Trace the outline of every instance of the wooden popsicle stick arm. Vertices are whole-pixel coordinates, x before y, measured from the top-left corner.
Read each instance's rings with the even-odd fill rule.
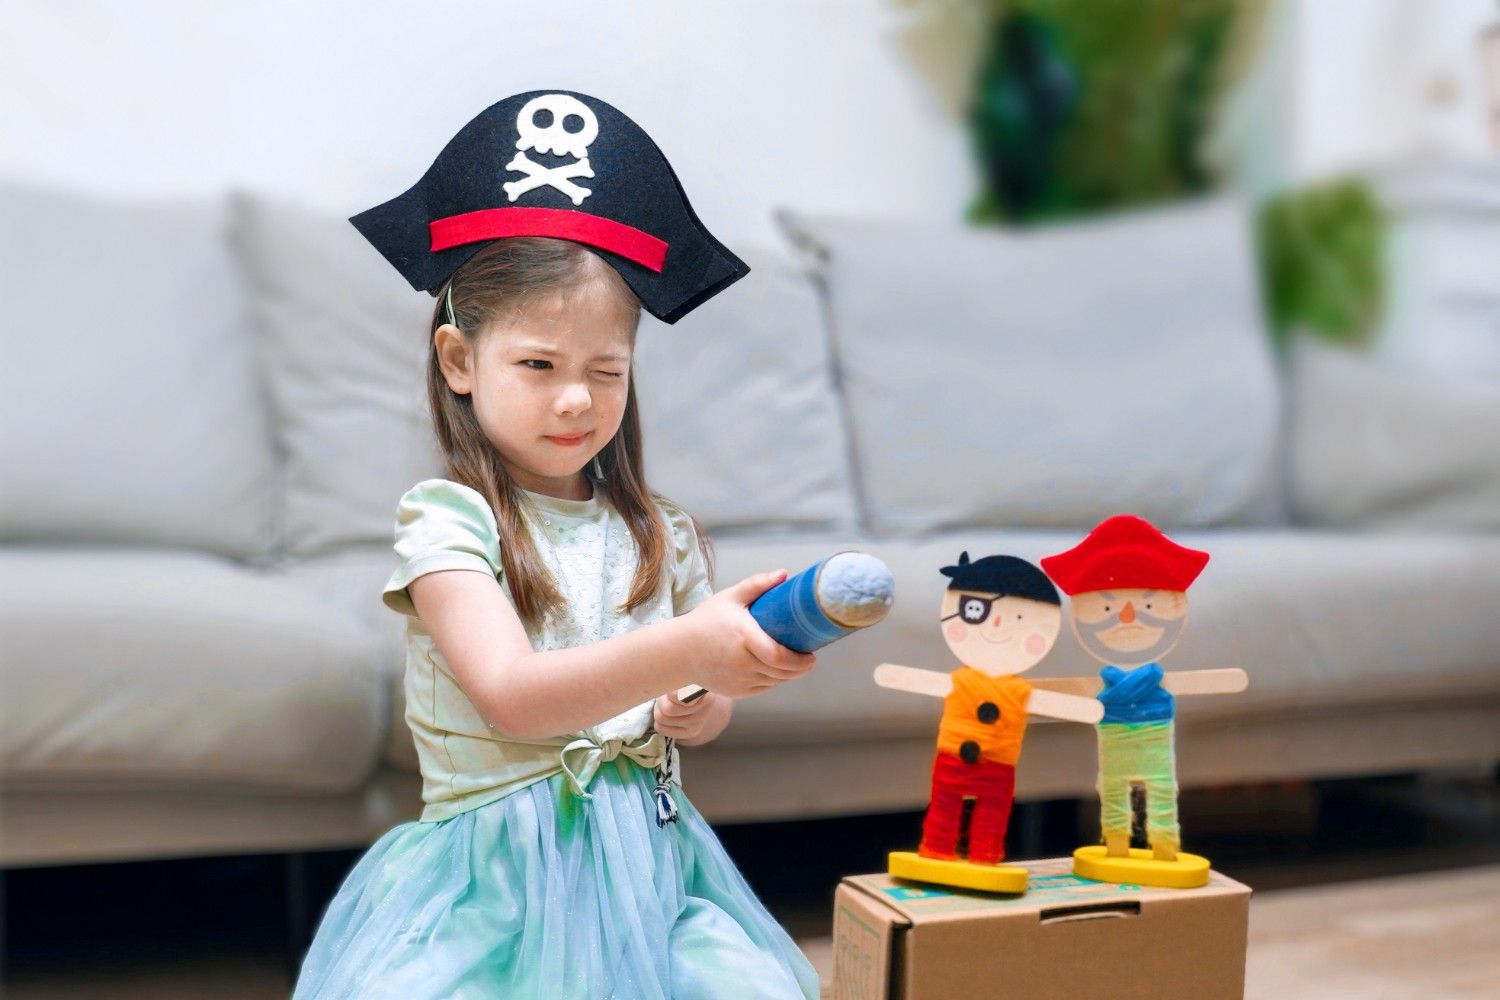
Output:
[[[1092,725],[1099,722],[1103,715],[1103,704],[1091,696],[1080,696],[1043,689],[1033,685],[1026,707],[1027,713]]]
[[[1033,689],[1033,695],[1039,691],[1043,691],[1085,697],[1095,697],[1103,685],[1098,677],[1082,676],[1082,677],[1028,679]]]
[[[874,669],[874,680],[881,687],[945,699],[952,690],[952,680],[949,674],[930,670],[888,663],[882,663]]]
[[[1248,676],[1244,670],[1237,668],[1222,668],[1190,671],[1167,671],[1163,677],[1163,687],[1175,695],[1197,695],[1238,693],[1248,688]],[[1074,677],[1070,678],[1040,678],[1030,682],[1035,689],[1081,696],[1096,696],[1103,683],[1096,677]]]
[[[1222,668],[1187,671],[1168,671],[1164,677],[1164,687],[1173,694],[1194,695],[1238,693],[1248,688],[1248,675],[1244,670],[1237,668]]]

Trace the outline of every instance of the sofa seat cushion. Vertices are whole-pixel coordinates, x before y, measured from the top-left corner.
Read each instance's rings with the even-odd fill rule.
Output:
[[[0,630],[5,646],[0,665],[0,769],[8,784],[129,783],[249,786],[282,791],[332,792],[353,789],[368,779],[376,765],[385,729],[387,704],[377,644],[363,625],[283,577],[248,570],[214,557],[178,551],[19,547],[0,550]]]
[[[1242,694],[1180,699],[1184,725],[1280,712],[1335,712],[1343,705],[1383,700],[1424,702],[1500,693],[1500,629],[1489,609],[1500,605],[1500,536],[1368,536],[1275,530],[1234,532],[1174,531],[1176,541],[1209,551],[1213,558],[1190,592],[1189,620],[1181,643],[1163,662],[1168,670],[1237,666],[1250,673],[1250,689]],[[767,568],[784,567],[794,572],[845,547],[861,547],[888,562],[896,580],[896,602],[887,621],[820,650],[818,666],[807,677],[737,704],[734,721],[722,740],[747,744],[798,743],[935,734],[940,708],[936,700],[878,688],[870,678],[874,665],[887,661],[946,671],[957,665],[938,631],[938,609],[946,580],[938,571],[967,549],[972,558],[1006,552],[1034,561],[1078,542],[1079,533],[975,531],[934,536],[918,541],[865,543],[839,536],[724,541],[718,546],[720,586]],[[1099,665],[1084,653],[1065,624],[1057,649],[1028,677],[1096,675]]]
[[[399,564],[392,546],[371,543],[331,554],[289,562],[284,568],[287,579],[329,605],[334,606],[362,624],[378,645],[378,668],[386,679],[388,706],[388,730],[383,752],[384,761],[402,771],[418,773],[419,767],[412,735],[404,718],[405,708],[404,677],[406,616],[393,612],[382,600],[382,588]]]

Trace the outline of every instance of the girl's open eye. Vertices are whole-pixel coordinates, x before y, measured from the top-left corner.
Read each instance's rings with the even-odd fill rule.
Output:
[[[541,359],[527,359],[520,362],[523,365],[539,371],[551,369],[552,365],[551,362]]]

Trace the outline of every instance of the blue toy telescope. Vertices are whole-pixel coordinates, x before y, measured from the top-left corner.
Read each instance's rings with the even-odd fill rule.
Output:
[[[764,630],[781,645],[798,652],[813,652],[840,638],[884,620],[893,602],[894,586],[891,570],[879,559],[863,552],[843,551],[821,561],[763,593],[747,609]],[[701,688],[682,699],[688,702],[704,694]]]

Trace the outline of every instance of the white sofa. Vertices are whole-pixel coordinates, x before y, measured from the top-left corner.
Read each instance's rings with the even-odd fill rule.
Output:
[[[1269,357],[1258,321],[1244,210],[1217,201],[1020,236],[853,220],[785,218],[797,254],[745,251],[752,275],[675,328],[644,321],[637,362],[652,480],[715,530],[721,583],[773,565],[796,570],[843,547],[867,548],[893,566],[899,597],[888,622],[827,649],[810,677],[740,706],[725,737],[683,756],[687,791],[711,818],[725,822],[914,809],[924,805],[937,704],[874,687],[869,668],[883,660],[952,667],[935,625],[942,567],[963,551],[1039,557],[1066,547],[1108,513],[1133,510],[1214,556],[1193,592],[1192,623],[1168,667],[1240,665],[1253,676],[1249,694],[1185,703],[1178,740],[1187,785],[1486,764],[1500,758],[1500,468],[1500,402],[1488,386],[1411,390],[1411,375],[1327,352],[1304,352],[1288,381]],[[0,189],[0,281],[8,323],[0,461],[0,865],[16,866],[209,853],[288,851],[362,844],[418,810],[414,755],[400,714],[400,619],[380,605],[395,501],[411,483],[439,472],[427,430],[422,372],[431,298],[411,293],[342,220],[244,194],[211,203],[121,203],[12,185]],[[1093,737],[1071,726],[1034,728],[1019,772],[1021,797],[1092,794]],[[1405,462],[1391,460],[1389,425],[1398,405],[1423,411]],[[1087,672],[1092,663],[1067,639],[1039,675]]]

